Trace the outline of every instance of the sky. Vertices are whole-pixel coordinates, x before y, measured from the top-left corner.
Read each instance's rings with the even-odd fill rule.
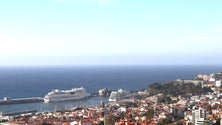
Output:
[[[53,66],[62,65],[152,65],[215,65],[222,64],[221,54],[222,55],[221,47],[222,41],[222,1],[220,0],[122,0],[0,0],[0,66],[36,66],[49,65]]]

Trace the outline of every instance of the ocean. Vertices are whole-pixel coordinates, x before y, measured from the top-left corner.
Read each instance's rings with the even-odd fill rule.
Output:
[[[198,74],[207,74],[214,73],[222,71],[222,66],[193,66],[188,66],[97,66],[63,67],[0,67],[0,98],[9,97],[13,98],[34,97],[44,97],[45,94],[53,89],[69,89],[83,86],[89,92],[98,92],[99,89],[104,88],[108,88],[112,90],[122,88],[128,90],[134,91],[138,90],[147,89],[150,84],[156,82],[163,82],[168,80],[185,79],[191,79]],[[0,106],[0,111],[8,112],[10,111],[27,110],[35,108],[41,111],[50,111],[56,108],[61,109],[65,107],[75,105],[75,106],[86,105],[94,105],[99,104],[101,98],[94,97],[86,100],[66,102],[52,103],[47,104],[43,103],[21,104]]]

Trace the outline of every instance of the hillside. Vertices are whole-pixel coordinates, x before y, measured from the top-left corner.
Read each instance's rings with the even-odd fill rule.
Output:
[[[150,96],[158,94],[169,95],[175,96],[182,95],[186,94],[199,95],[203,93],[211,92],[212,90],[209,88],[203,88],[202,89],[201,84],[196,85],[192,83],[181,83],[183,84],[176,82],[178,81],[167,81],[169,82],[161,83],[154,83],[149,86],[148,91],[148,92]]]

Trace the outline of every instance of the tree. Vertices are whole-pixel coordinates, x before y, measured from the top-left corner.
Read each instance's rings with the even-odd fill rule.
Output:
[[[43,121],[42,125],[52,125],[50,123],[44,122]]]
[[[157,125],[166,125],[170,123],[170,121],[166,119],[163,119],[163,120],[157,123]]]
[[[210,121],[204,121],[202,125],[212,125],[208,122]]]
[[[175,124],[178,125],[182,125],[184,124],[180,121],[179,121]]]
[[[145,114],[148,119],[150,119],[154,117],[154,109],[150,109],[145,113],[147,114]]]
[[[194,123],[190,123],[192,122],[188,123],[188,125],[194,125]]]

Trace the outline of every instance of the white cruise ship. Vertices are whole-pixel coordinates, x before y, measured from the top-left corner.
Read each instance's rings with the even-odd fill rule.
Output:
[[[109,102],[114,102],[119,101],[119,100],[128,98],[130,96],[130,92],[122,89],[120,89],[116,91],[112,91],[109,98]]]
[[[90,95],[90,94],[86,92],[86,90],[82,87],[78,88],[73,88],[70,90],[61,90],[57,89],[53,90],[52,91],[47,93],[44,98],[44,102],[60,101],[76,100],[78,100],[89,97]]]

